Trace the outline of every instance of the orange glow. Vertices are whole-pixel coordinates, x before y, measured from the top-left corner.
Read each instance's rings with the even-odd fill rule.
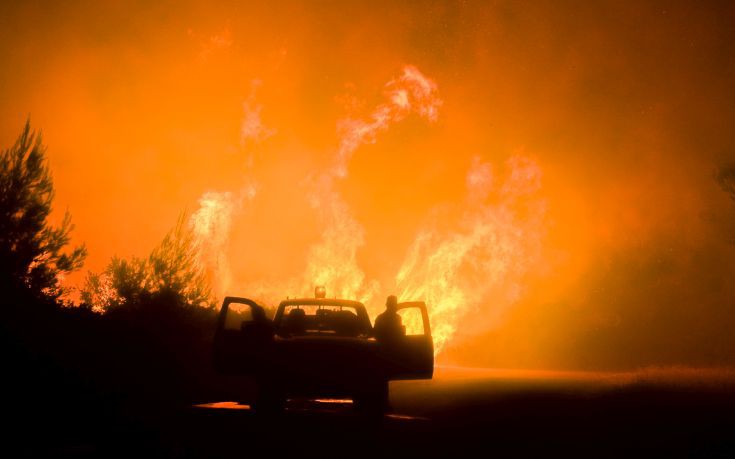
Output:
[[[734,161],[731,36],[718,11],[697,7],[608,4],[570,10],[572,6],[429,2],[425,5],[352,3],[211,6],[204,2],[133,6],[115,2],[91,9],[80,5],[3,5],[0,9],[0,50],[5,68],[1,86],[0,142],[10,146],[27,116],[43,131],[56,187],[57,218],[68,208],[76,225],[73,242],[86,242],[90,253],[85,268],[98,273],[111,258],[147,255],[186,209],[216,296],[247,296],[272,306],[288,296],[312,296],[316,285],[326,286],[326,295],[364,300],[373,320],[390,294],[428,303],[439,362],[536,368],[621,367],[654,364],[735,363],[732,340],[735,256],[735,208],[713,178],[721,164]],[[85,272],[68,276],[69,285],[80,285]]]

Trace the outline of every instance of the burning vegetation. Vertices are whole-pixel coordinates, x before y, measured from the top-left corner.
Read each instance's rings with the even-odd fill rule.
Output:
[[[301,186],[319,220],[321,238],[310,246],[302,276],[264,284],[253,278],[244,285],[232,282],[229,239],[232,231],[242,231],[235,224],[239,212],[260,194],[270,192],[249,180],[240,191],[208,191],[199,199],[200,206],[190,219],[200,252],[200,261],[209,273],[218,296],[234,292],[256,296],[271,306],[287,296],[298,296],[318,285],[326,286],[331,295],[341,298],[356,299],[368,304],[373,318],[382,310],[381,296],[396,290],[403,300],[425,300],[429,306],[437,353],[454,337],[458,327],[467,316],[480,311],[486,327],[498,322],[503,312],[523,295],[522,278],[531,265],[539,261],[544,219],[544,203],[539,194],[542,174],[537,163],[529,157],[517,155],[510,158],[498,173],[493,165],[476,158],[466,174],[466,196],[455,211],[454,222],[438,212],[416,235],[391,285],[383,285],[376,279],[368,279],[358,262],[358,251],[365,249],[364,228],[339,190],[339,182],[349,178],[349,163],[361,146],[379,142],[380,135],[410,116],[416,116],[431,124],[437,122],[443,102],[436,83],[414,66],[407,65],[399,75],[384,85],[383,100],[364,118],[341,119],[337,124],[338,144],[330,165],[322,172],[308,177]],[[261,140],[260,105],[256,111],[246,113],[247,127],[242,136],[252,136],[254,141]]]

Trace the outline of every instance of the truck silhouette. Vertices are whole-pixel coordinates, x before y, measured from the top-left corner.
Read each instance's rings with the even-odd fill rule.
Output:
[[[419,326],[390,340],[377,340],[373,333],[373,327],[364,305],[357,301],[325,298],[323,289],[317,289],[315,298],[286,299],[280,303],[272,320],[268,319],[262,306],[247,298],[226,297],[223,302],[217,324],[214,348],[215,369],[222,374],[248,376],[256,382],[255,408],[259,411],[273,411],[282,409],[288,398],[351,398],[358,409],[369,411],[384,411],[388,405],[389,380],[414,379],[432,379],[434,364],[433,342],[426,305],[422,302],[397,303],[398,313],[411,312],[417,316]]]

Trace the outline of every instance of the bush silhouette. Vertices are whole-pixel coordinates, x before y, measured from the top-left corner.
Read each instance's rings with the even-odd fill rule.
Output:
[[[81,267],[86,256],[86,249],[83,244],[66,252],[62,250],[68,245],[73,227],[70,215],[67,211],[59,227],[52,226],[48,221],[54,195],[54,189],[45,154],[47,148],[43,145],[41,134],[31,130],[30,121],[27,121],[20,135],[13,146],[0,154],[0,293],[6,299],[46,301],[57,301],[64,291],[59,280],[62,275],[76,270]]]
[[[182,214],[174,227],[152,251],[147,258],[132,257],[130,260],[114,256],[101,274],[89,273],[81,293],[82,301],[96,310],[103,311],[124,307],[131,308],[154,305],[205,306],[212,306],[211,290],[203,269],[197,259],[197,247],[192,233],[186,222],[186,215]]]
[[[72,226],[68,212],[58,228],[48,224],[54,192],[41,138],[27,123],[17,141],[0,155],[0,304],[11,306],[0,313],[0,352],[10,401],[4,405],[4,413],[12,422],[15,432],[56,432],[60,426],[74,426],[65,432],[92,431],[95,436],[109,434],[111,424],[126,426],[133,406],[170,410],[172,406],[187,406],[195,401],[212,399],[212,392],[220,390],[213,372],[210,357],[217,314],[212,305],[210,290],[203,270],[198,261],[198,248],[185,214],[147,257],[113,258],[101,274],[90,273],[80,294],[87,307],[59,307],[63,290],[59,276],[81,267],[86,254],[84,245],[66,251]],[[103,314],[93,313],[90,309],[107,312]]]

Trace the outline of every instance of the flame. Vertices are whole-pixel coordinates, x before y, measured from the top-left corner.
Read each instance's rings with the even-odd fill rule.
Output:
[[[330,294],[342,298],[358,299],[368,303],[378,288],[377,282],[366,283],[364,274],[358,265],[356,256],[358,250],[364,243],[364,230],[361,224],[356,220],[347,204],[333,187],[331,177],[322,177],[310,196],[310,203],[319,213],[323,227],[321,240],[310,248],[302,284],[300,291],[309,291],[316,285],[325,286]]]
[[[364,229],[353,215],[350,208],[335,188],[335,181],[346,177],[349,160],[360,146],[375,142],[377,133],[387,130],[392,124],[399,122],[414,112],[431,122],[436,121],[442,101],[438,97],[436,84],[413,66],[405,66],[400,76],[385,84],[385,101],[377,106],[367,119],[346,119],[338,122],[339,143],[334,166],[311,183],[310,203],[319,213],[323,227],[321,241],[311,247],[302,287],[302,291],[309,291],[315,285],[324,285],[330,293],[342,298],[355,298],[367,304],[380,288],[377,281],[366,282],[364,273],[357,264],[356,253],[364,243]]]
[[[199,209],[190,216],[190,223],[197,245],[199,261],[207,273],[216,295],[221,297],[230,288],[232,277],[228,255],[228,248],[233,216],[240,210],[245,200],[252,200],[256,195],[256,189],[254,184],[248,184],[237,194],[230,192],[206,192],[199,200]]]
[[[191,216],[190,223],[195,239],[200,264],[204,267],[216,296],[220,297],[226,294],[232,283],[232,276],[228,254],[229,244],[233,218],[240,212],[245,201],[252,201],[257,193],[256,182],[246,178],[246,182],[239,193],[210,191],[205,192],[199,199],[199,207]],[[257,144],[275,134],[277,130],[265,126],[261,120],[262,105],[255,103],[256,92],[262,83],[255,78],[251,83],[250,93],[243,105],[244,114],[241,122],[240,143],[244,147],[251,143]],[[253,167],[253,156],[249,154],[245,165],[248,170]]]
[[[449,229],[435,221],[418,231],[395,278],[397,292],[402,301],[422,300],[428,304],[436,352],[440,353],[461,327],[467,327],[470,322],[486,326],[494,324],[506,309],[517,301],[522,293],[522,277],[539,258],[545,204],[537,195],[541,181],[541,171],[535,160],[517,154],[506,161],[504,174],[497,174],[490,163],[475,158],[466,175],[466,195],[460,210],[460,216],[454,227]],[[275,283],[255,282],[243,287],[249,296],[274,303],[291,294],[305,294],[312,291],[315,285],[325,286],[329,296],[359,300],[367,304],[373,317],[383,306],[370,304],[380,289],[379,281],[367,279],[357,260],[357,253],[364,244],[364,229],[337,188],[339,181],[348,177],[348,164],[359,147],[376,142],[378,135],[413,113],[430,122],[436,122],[442,101],[438,96],[436,83],[412,66],[405,66],[400,75],[385,84],[384,99],[364,119],[347,118],[336,123],[339,139],[332,165],[304,182],[309,202],[318,215],[322,228],[320,240],[310,247],[303,275]],[[237,195],[230,192],[206,192],[199,201],[200,206],[191,221],[201,249],[203,263],[217,282],[215,289],[220,295],[228,290],[232,281],[227,255],[227,246],[233,218],[240,209],[244,200],[255,198],[255,185],[249,185]],[[260,122],[260,106],[253,103],[252,96],[247,104],[242,134],[256,142],[276,131],[264,128]],[[409,332],[417,330],[421,323],[409,316],[406,324]]]
[[[330,296],[354,299],[368,303],[380,289],[377,280],[366,280],[364,273],[357,263],[357,253],[364,243],[364,230],[336,188],[336,181],[347,177],[347,166],[355,151],[362,145],[375,142],[377,134],[388,129],[392,125],[415,113],[431,122],[436,121],[442,102],[437,95],[437,85],[413,66],[405,66],[400,76],[389,81],[385,86],[384,102],[377,105],[366,119],[342,119],[337,124],[339,140],[332,167],[304,182],[310,204],[318,214],[323,228],[320,241],[311,246],[303,274],[300,278],[288,279],[275,283],[257,281],[243,287],[249,296],[272,303],[279,301],[290,292],[297,295],[312,292],[315,285],[325,286]],[[231,205],[232,197],[229,193],[208,192],[201,198],[194,225],[201,243],[202,257],[212,276],[221,279],[217,292],[224,292],[231,281],[225,250],[231,228],[231,221],[239,207]],[[264,132],[270,135],[276,130],[261,127],[259,114],[261,107],[252,103],[252,93],[243,124],[242,134],[256,142],[264,139]]]
[[[514,155],[505,164],[509,172],[502,182],[495,184],[491,165],[476,158],[467,175],[467,194],[458,228],[450,232],[442,231],[437,224],[422,229],[416,237],[396,278],[400,301],[422,299],[429,307],[436,354],[440,352],[462,324],[463,319],[472,319],[476,328],[479,321],[485,326],[496,323],[503,311],[518,300],[522,291],[521,277],[539,260],[544,213],[543,201],[535,195],[540,186],[541,169],[532,159]],[[421,325],[417,320],[406,324],[408,331],[418,330]]]

